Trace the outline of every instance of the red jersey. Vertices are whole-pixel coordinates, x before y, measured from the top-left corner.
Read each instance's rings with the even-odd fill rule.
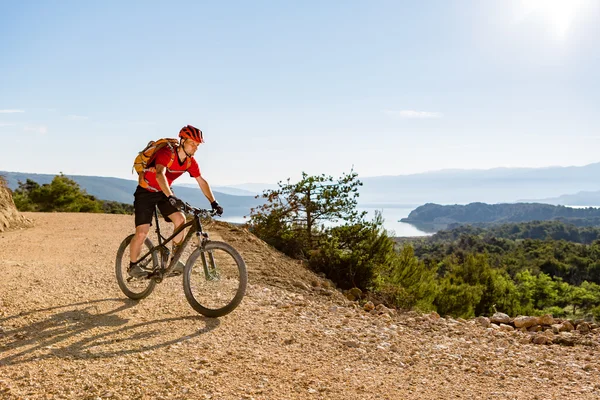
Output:
[[[172,149],[168,146],[166,146],[157,151],[155,158],[150,167],[144,170],[143,177],[144,182],[140,182],[142,187],[151,191],[162,191],[156,179],[156,171],[155,166],[159,164],[165,166],[166,170],[165,175],[169,186],[171,186],[172,182],[187,171],[191,177],[195,178],[201,176],[199,167],[194,157],[189,157],[190,161],[186,160],[180,163],[178,155],[175,153],[172,163],[171,164],[172,154]]]

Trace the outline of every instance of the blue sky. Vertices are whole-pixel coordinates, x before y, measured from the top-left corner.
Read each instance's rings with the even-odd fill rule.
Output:
[[[204,176],[213,185],[259,182],[272,183],[288,178],[297,179],[301,173],[338,175],[353,168],[362,176],[397,175],[451,168],[540,167],[555,165],[582,165],[600,161],[600,0],[412,1],[256,1],[252,2],[154,1],[0,1],[0,170],[27,172],[109,176],[132,179],[131,164],[137,152],[151,139],[176,136],[182,125],[192,124],[204,130],[206,141],[196,155]]]

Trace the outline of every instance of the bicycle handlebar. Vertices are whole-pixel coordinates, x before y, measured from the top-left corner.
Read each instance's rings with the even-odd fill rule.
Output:
[[[216,210],[201,209],[193,207],[189,203],[183,202],[182,203],[182,211],[196,215],[202,216],[209,216],[213,217],[213,216],[217,215]]]

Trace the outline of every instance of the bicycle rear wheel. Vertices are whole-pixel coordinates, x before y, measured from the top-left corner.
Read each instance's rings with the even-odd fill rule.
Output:
[[[245,294],[247,283],[247,273],[245,264],[240,254],[231,246],[225,242],[211,241],[205,245],[204,249],[197,249],[189,256],[183,275],[183,282],[185,295],[192,308],[202,315],[209,317],[219,317],[228,314],[238,306]]]
[[[130,243],[134,236],[133,234],[123,240],[118,250],[116,258],[115,267],[116,278],[119,286],[123,293],[128,297],[135,300],[143,299],[152,293],[156,284],[153,279],[143,278],[131,278],[128,273],[128,269],[130,260]],[[158,267],[158,252],[154,252],[147,258],[148,264],[145,268],[152,269]],[[144,254],[154,247],[152,241],[148,238],[146,238],[141,254]]]

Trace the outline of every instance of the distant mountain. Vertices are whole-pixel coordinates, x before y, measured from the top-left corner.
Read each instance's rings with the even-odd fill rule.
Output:
[[[579,167],[507,168],[499,168],[484,170],[445,170],[407,175],[366,177],[358,176],[363,183],[360,191],[359,204],[364,206],[385,204],[385,207],[407,207],[407,205],[422,204],[432,202],[442,204],[465,204],[474,202],[497,203],[519,202],[523,199],[549,199],[534,201],[546,203],[566,193],[576,193],[582,191],[600,191],[600,162]],[[277,184],[253,183],[225,186],[229,189],[239,189],[260,195],[265,189],[277,189]],[[567,204],[578,205],[600,205],[600,202],[591,199]],[[237,194],[219,187],[224,193]]]
[[[369,177],[359,177],[363,184],[360,193],[360,203],[379,203],[420,204],[428,203],[451,204],[465,204],[474,202],[497,203],[507,203],[529,198],[535,199],[554,198],[567,193],[576,193],[582,191],[600,191],[600,162],[579,167],[515,168],[500,168],[485,170],[447,170],[409,175]]]
[[[256,194],[254,192],[227,186],[211,186],[212,190],[221,193],[223,193],[235,196],[255,196]],[[182,184],[174,184],[173,186],[174,188],[179,187],[198,188],[198,183],[184,183]]]
[[[472,203],[465,205],[443,205],[428,203],[413,210],[408,216],[400,221],[418,225],[429,224],[438,226],[438,230],[443,225],[470,224],[494,224],[535,221],[559,221],[572,223],[579,226],[600,226],[600,208],[574,208],[536,203],[494,204]]]
[[[447,204],[466,204],[475,202],[492,203],[511,203],[518,202],[522,199],[547,199],[536,201],[554,204],[581,205],[600,205],[600,178],[600,162],[579,167],[514,168],[500,168],[485,170],[446,170],[408,175],[368,177],[358,177],[364,183],[360,189],[359,206],[373,206],[390,208],[397,207],[405,208],[409,205],[430,203]],[[81,176],[72,176],[89,193],[102,199],[131,202],[136,182],[117,178],[105,178]],[[237,215],[242,215],[260,200],[252,197],[268,189],[277,189],[277,184],[253,183],[213,187],[218,194],[219,201],[238,208]],[[204,204],[206,200],[194,184],[176,185],[177,193],[183,197],[188,197],[192,203]],[[23,174],[6,172],[10,187],[15,188],[19,179],[24,180],[29,177],[42,183],[49,183],[54,175]],[[575,197],[561,197],[569,193],[576,193]]]
[[[115,178],[106,177],[88,176],[66,175],[71,179],[78,183],[80,187],[88,193],[102,200],[109,200],[132,204],[133,202],[133,194],[137,186],[137,181]],[[254,196],[243,196],[226,194],[213,190],[214,193],[220,204],[225,208],[225,212],[228,217],[249,215],[250,209],[262,203],[261,199],[255,199]],[[15,190],[18,186],[19,181],[24,182],[28,179],[33,180],[40,184],[49,184],[56,175],[46,174],[37,174],[13,172],[0,171],[0,175],[4,176],[10,189]],[[181,199],[197,207],[210,208],[207,200],[198,187],[194,188],[182,186],[178,186],[173,189]]]
[[[566,194],[558,197],[542,199],[532,200],[522,200],[529,202],[537,202],[558,205],[583,206],[591,206],[595,207],[600,206],[600,191],[583,191],[573,194]]]

